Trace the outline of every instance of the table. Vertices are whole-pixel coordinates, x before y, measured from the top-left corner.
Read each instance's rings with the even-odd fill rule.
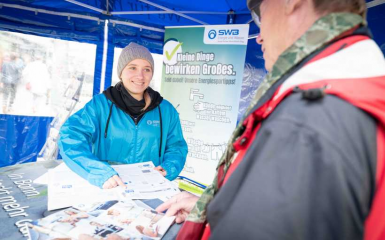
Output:
[[[36,184],[32,181],[48,171],[48,169],[55,167],[62,162],[58,161],[46,161],[44,162],[38,162],[21,164],[0,168],[0,230],[0,239],[13,239],[11,240],[27,239],[27,227],[24,225],[32,220],[39,219],[51,213],[47,211],[47,185]],[[181,224],[173,224],[162,239],[166,240],[175,239],[178,232],[181,227]],[[142,202],[154,208],[162,202],[158,199],[148,200]]]

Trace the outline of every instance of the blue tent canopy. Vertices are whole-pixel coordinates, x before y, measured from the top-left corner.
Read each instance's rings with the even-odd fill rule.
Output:
[[[229,23],[240,24],[248,23],[252,20],[245,1],[233,0],[210,0],[209,4],[204,0],[197,0],[188,2],[165,0],[160,1],[136,0],[63,0],[56,1],[34,0],[0,0],[0,29],[11,31],[83,42],[93,43],[97,45],[97,57],[95,67],[95,77],[94,94],[99,93],[111,84],[111,72],[113,57],[113,47],[125,47],[129,42],[134,41],[147,47],[154,53],[162,53],[164,32],[165,26],[202,25],[225,24]],[[107,56],[103,60],[104,40],[107,44]],[[101,75],[101,66],[107,66],[105,77]],[[256,33],[257,27],[251,24],[251,32]],[[107,38],[105,38],[105,31],[108,31]],[[104,60],[106,64],[102,65]]]
[[[97,46],[96,53],[93,94],[97,94],[111,85],[114,48],[124,46],[133,41],[148,47],[154,53],[162,53],[165,27],[170,26],[210,25],[231,24],[250,24],[249,36],[254,36],[260,32],[253,22],[246,4],[246,0],[196,0],[192,1],[174,0],[40,0],[0,0],[0,30],[9,31],[94,44]],[[51,119],[45,118],[39,118],[39,132],[34,135],[38,140],[29,145],[29,150],[19,154],[12,146],[25,146],[23,134],[9,138],[10,134],[17,135],[17,131],[10,132],[8,126],[15,126],[15,129],[23,129],[31,122],[29,117],[0,115],[0,118],[5,118],[0,123],[0,166],[14,164],[21,159],[25,162],[34,161],[45,140],[47,127]],[[372,30],[375,40],[385,54],[385,4],[385,0],[367,0],[369,26]],[[250,39],[247,51],[246,62],[260,69],[264,70],[264,63],[261,50],[256,46],[255,39]]]
[[[111,83],[111,70],[113,58],[113,52],[111,48],[124,46],[133,41],[146,46],[154,53],[162,53],[164,30],[166,26],[214,25],[223,24],[247,24],[251,22],[251,17],[245,1],[235,0],[196,0],[192,1],[172,0],[59,0],[55,1],[43,0],[0,0],[0,29],[4,30],[90,43],[97,44],[97,60],[95,66],[95,81],[94,94],[99,93]],[[370,27],[374,30],[375,40],[383,47],[385,40],[384,32],[385,12],[384,0],[367,1],[369,9],[368,19]],[[262,56],[258,48],[248,48],[248,56]],[[250,23],[250,35],[256,35],[259,31],[255,24]],[[259,58],[247,57],[247,61],[254,65],[260,65]],[[105,40],[108,44],[107,56],[104,60],[99,53],[103,53]],[[106,61],[106,76],[101,76],[102,61]],[[107,29],[108,34],[104,34]]]
[[[99,28],[107,19],[111,23],[115,37],[129,37],[149,43],[154,52],[162,50],[162,46],[155,43],[162,42],[165,26],[200,25],[204,24],[208,25],[234,23],[239,24],[247,23],[252,19],[246,5],[246,1],[224,0],[210,0],[210,4],[203,0],[190,1],[187,5],[186,1],[170,1],[124,0],[109,0],[81,0],[77,1],[71,0],[48,1],[38,0],[2,0],[0,12],[1,28],[33,33],[40,35],[48,35],[52,37],[67,38],[80,41],[95,42],[99,36]],[[14,27],[23,25],[20,30]],[[30,32],[25,28],[31,27]],[[152,41],[156,44],[151,45]]]

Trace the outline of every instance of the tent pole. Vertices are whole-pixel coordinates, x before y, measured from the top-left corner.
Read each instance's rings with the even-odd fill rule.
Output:
[[[227,16],[227,24],[235,24],[235,11],[231,9],[230,9]]]
[[[108,20],[105,21],[104,34],[103,52],[102,65],[101,77],[100,86],[100,92],[101,94],[104,90],[105,86],[106,63],[107,61],[108,41]]]
[[[89,16],[71,13],[63,12],[58,12],[35,8],[29,7],[13,4],[0,3],[0,7],[6,7],[10,8],[19,9],[27,11],[31,11],[37,13],[41,13],[53,15],[58,16],[70,17],[82,19],[91,20],[99,22],[103,22],[105,20],[102,20],[96,17]]]
[[[373,1],[372,1],[368,3],[366,3],[368,9],[369,8],[374,7],[385,3],[385,0],[375,0]]]
[[[143,29],[154,31],[161,32],[165,32],[165,30],[163,29],[151,27],[143,25],[133,23],[129,22],[113,20],[110,20],[111,23],[116,24],[125,25],[138,28]]]
[[[104,11],[101,9],[91,6],[87,4],[82,3],[75,0],[64,0],[66,1],[74,4],[77,5],[81,6],[85,8],[93,10],[103,14],[106,14],[106,11]]]
[[[180,16],[188,19],[201,24],[204,25],[208,25],[208,24],[204,22],[199,20],[178,12],[168,8],[162,6],[151,2],[146,0],[138,0],[140,1],[148,4],[158,8],[161,9],[165,10]]]
[[[111,12],[111,15],[130,15],[149,14],[169,14],[174,12],[168,11],[117,11],[115,12]],[[217,15],[228,15],[228,12],[215,12],[197,11],[178,11],[178,13],[189,14],[198,14]],[[235,15],[248,15],[251,13],[246,11],[242,11],[240,12],[234,12]]]

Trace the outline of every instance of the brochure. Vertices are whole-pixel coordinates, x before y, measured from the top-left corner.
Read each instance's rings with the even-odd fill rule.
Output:
[[[82,204],[60,211],[41,219],[34,221],[29,225],[30,229],[30,240],[61,239],[79,239],[80,234],[86,234],[96,239],[103,239],[112,234],[118,235],[124,239],[161,239],[171,225],[174,221],[176,217],[167,217],[160,213],[148,208],[139,207],[135,202],[129,200],[125,201],[111,200],[112,201],[101,202],[90,204]]]
[[[161,175],[158,171],[154,170],[155,165],[151,162],[146,162],[144,163],[133,164],[127,165],[117,165],[112,167],[119,173],[119,175],[127,187],[122,191],[118,191],[119,196],[123,197],[123,199],[129,198],[130,199],[145,199],[164,198],[171,197],[180,192],[177,186],[167,179]]]
[[[50,170],[48,175],[49,179],[48,188],[48,210],[53,210],[76,205],[82,203],[91,203],[97,201],[102,202],[110,200],[148,199],[153,199],[158,198],[163,199],[167,199],[180,192],[177,186],[161,175],[158,171],[154,170],[154,164],[151,162],[143,162],[143,163],[120,165],[114,165],[112,166],[117,172],[122,180],[126,184],[126,188],[118,187],[111,189],[101,189],[92,185],[72,171],[63,163],[54,169]]]

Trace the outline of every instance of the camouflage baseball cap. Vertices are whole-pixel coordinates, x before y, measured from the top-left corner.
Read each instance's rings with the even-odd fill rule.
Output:
[[[263,0],[247,0],[247,5],[250,11],[255,11],[255,13],[259,16],[260,16],[260,12],[259,8],[262,1]]]
[[[258,27],[260,27],[260,5],[263,0],[247,0],[247,5],[251,13],[252,18]]]

